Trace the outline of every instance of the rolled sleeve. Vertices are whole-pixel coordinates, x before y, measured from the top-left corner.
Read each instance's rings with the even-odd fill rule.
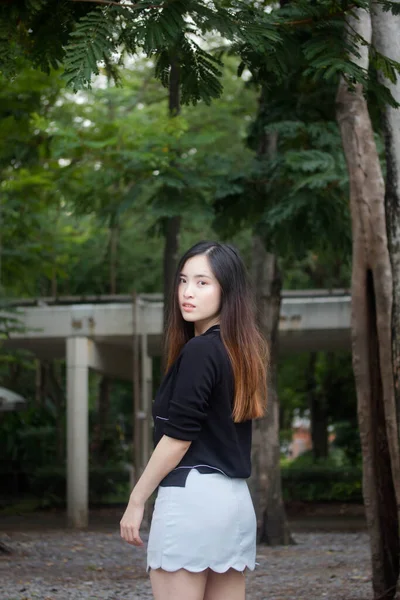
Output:
[[[172,396],[169,404],[168,419],[164,427],[164,435],[178,439],[188,441],[192,441],[197,438],[208,415],[210,398],[218,377],[218,362],[216,354],[216,349],[210,339],[199,336],[188,341],[182,351]]]

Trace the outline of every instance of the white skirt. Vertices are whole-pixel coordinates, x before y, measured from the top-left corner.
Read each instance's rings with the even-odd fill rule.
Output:
[[[147,550],[147,570],[161,568],[167,571],[175,571],[182,568],[195,573],[209,568],[219,573],[225,572],[231,568],[242,571],[246,568],[254,570],[256,555],[256,516],[246,480],[231,478],[219,473],[202,474],[193,468],[188,474],[185,487],[159,487],[152,519]]]

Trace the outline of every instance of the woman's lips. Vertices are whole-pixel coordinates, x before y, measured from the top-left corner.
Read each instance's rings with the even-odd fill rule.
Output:
[[[189,312],[194,310],[195,308],[195,306],[190,304],[183,304],[182,306],[183,310],[187,311]]]

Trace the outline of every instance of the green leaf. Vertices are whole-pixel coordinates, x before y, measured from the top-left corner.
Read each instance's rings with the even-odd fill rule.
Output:
[[[70,35],[70,41],[66,47],[64,76],[69,86],[73,87],[74,92],[84,88],[90,89],[92,74],[99,74],[98,63],[105,58],[111,61],[111,55],[116,49],[113,37],[114,31],[114,21],[110,19],[106,10],[100,7],[92,11],[85,16],[77,23],[76,28]]]

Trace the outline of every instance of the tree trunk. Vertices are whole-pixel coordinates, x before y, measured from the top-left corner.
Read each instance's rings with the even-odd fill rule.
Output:
[[[175,56],[171,56],[170,80],[169,81],[169,116],[174,117],[180,114],[181,107],[180,102],[180,66],[178,60]]]
[[[42,363],[40,359],[35,359],[34,364],[35,362],[35,404],[38,408],[42,407],[43,403],[44,396],[43,391],[43,378],[44,372]]]
[[[65,395],[61,381],[59,370],[60,366],[59,361],[53,360],[47,363],[46,368],[47,392],[52,399],[57,409],[57,414],[58,414],[56,426],[57,434],[57,460],[62,461],[65,456],[65,438],[64,423],[61,416],[65,410]]]
[[[257,538],[259,542],[274,545],[293,543],[287,523],[282,496],[280,466],[279,409],[279,400],[277,391],[278,337],[282,282],[276,255],[266,251],[265,241],[255,227],[253,237],[253,246],[252,265],[258,324],[263,335],[270,345],[270,365],[268,387],[268,404],[266,416],[253,422],[253,434],[252,457],[253,473],[250,481],[257,518]],[[261,161],[274,155],[277,147],[277,134],[266,134],[264,126],[268,104],[266,88],[262,88],[260,96],[257,119],[259,131],[257,154]]]
[[[393,377],[392,372],[391,329],[392,281],[387,242],[384,205],[384,185],[372,127],[362,87],[358,84],[353,92],[349,90],[345,80],[340,80],[337,96],[337,116],[349,173],[353,245],[352,264],[352,314],[351,318],[353,365],[357,392],[358,414],[363,460],[363,491],[367,521],[371,542],[373,581],[374,595],[382,600],[394,598],[398,576],[399,541],[396,496],[400,484],[397,437]],[[355,31],[367,40],[371,39],[370,15],[364,10],[357,9],[358,19],[349,16],[348,31]],[[351,58],[368,71],[368,48],[360,45],[358,49],[360,56]]]
[[[165,228],[165,238],[163,264],[164,290],[164,321],[166,324],[166,320],[168,311],[168,303],[170,288],[172,284],[178,257],[179,247],[179,237],[181,222],[181,216],[175,216],[166,219]]]
[[[252,261],[258,321],[260,329],[269,343],[271,355],[269,377],[269,393],[266,417],[253,421],[253,437],[252,458],[253,470],[250,482],[257,518],[257,534],[258,542],[270,545],[279,545],[291,543],[291,538],[286,519],[282,497],[280,465],[279,418],[279,404],[277,392],[277,345],[281,292],[282,283],[275,254],[267,253],[263,240],[257,235],[253,236],[253,256]]]
[[[117,278],[118,256],[119,227],[116,217],[111,224],[109,232],[110,236],[109,245],[110,243],[110,261],[109,265],[110,287],[110,294],[115,295],[117,292]]]
[[[103,442],[106,438],[105,434],[105,430],[109,421],[110,400],[111,388],[111,380],[106,376],[102,374],[99,385],[97,400],[97,420],[93,437],[92,450],[95,456],[96,462],[99,464],[107,460],[107,456],[105,455]]]
[[[383,125],[385,137],[386,153],[386,178],[385,205],[389,253],[391,261],[393,282],[392,329],[392,355],[397,418],[397,428],[400,433],[400,109],[386,105],[383,115]],[[380,4],[374,0],[372,4],[372,19],[373,41],[378,51],[400,63],[400,15],[394,15],[390,12],[384,12]],[[392,83],[379,72],[379,79],[391,92],[396,101],[400,104],[400,82],[399,75],[396,83]],[[399,0],[392,0],[399,5]]]
[[[57,270],[57,268],[55,264],[54,263],[52,267],[51,286],[51,290],[50,295],[54,298],[56,298],[58,294]]]
[[[178,215],[165,219],[164,230],[165,239],[163,263],[164,310],[164,331],[167,322],[169,294],[177,262],[179,249],[179,237],[181,222],[181,217]],[[180,69],[179,64],[176,58],[172,57],[171,62],[169,90],[169,114],[172,119],[180,114]]]
[[[64,423],[62,417],[65,410],[65,395],[60,376],[59,369],[60,365],[58,361],[54,360],[43,360],[38,363],[39,374],[36,375],[36,396],[38,402],[39,400],[42,406],[46,398],[50,398],[54,405],[56,413],[56,437],[57,441],[56,450],[56,457],[57,461],[62,462],[65,456],[65,438]]]
[[[317,352],[311,352],[310,354],[307,372],[307,388],[308,402],[310,413],[311,432],[312,444],[312,451],[314,460],[328,457],[327,409],[326,397],[323,391],[318,393],[316,383],[315,372],[317,356]]]

